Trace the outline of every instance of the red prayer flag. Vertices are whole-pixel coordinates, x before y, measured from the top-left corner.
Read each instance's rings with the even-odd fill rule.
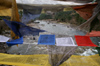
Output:
[[[76,42],[78,46],[91,46],[96,47],[98,46],[93,43],[91,42],[93,41],[91,41],[89,36],[75,36]]]
[[[97,3],[90,3],[83,5],[79,6],[75,6],[71,7],[76,11],[77,11],[77,12],[83,19],[87,20],[91,17],[93,13],[93,9],[97,6]]]
[[[86,34],[85,36],[94,37],[100,37],[100,31],[93,31],[91,32]]]

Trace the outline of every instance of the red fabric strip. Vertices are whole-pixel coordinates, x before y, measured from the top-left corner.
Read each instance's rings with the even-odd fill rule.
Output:
[[[91,41],[89,36],[75,36],[75,39],[78,46],[89,46],[96,47],[98,46],[93,43],[91,42],[93,41]]]
[[[85,36],[94,37],[100,37],[100,31],[93,31],[91,32],[86,34]]]

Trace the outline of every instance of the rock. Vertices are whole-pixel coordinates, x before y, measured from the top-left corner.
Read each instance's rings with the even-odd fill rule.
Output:
[[[52,25],[55,26],[57,25]]]
[[[35,40],[35,38],[32,39]]]
[[[41,24],[41,26],[46,26],[43,24]]]
[[[37,24],[37,23],[41,23],[39,22],[33,22]]]
[[[0,53],[5,53],[6,51],[9,47],[4,43],[0,43]]]
[[[8,29],[8,27],[3,20],[0,20],[0,32],[1,34],[3,30],[4,31],[6,29]],[[5,26],[6,26],[6,27],[5,28]]]

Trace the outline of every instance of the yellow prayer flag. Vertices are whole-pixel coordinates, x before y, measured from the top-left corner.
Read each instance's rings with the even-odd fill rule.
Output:
[[[10,18],[12,14],[11,13],[12,9],[10,8],[8,9],[6,9],[0,10],[0,16],[10,16]]]

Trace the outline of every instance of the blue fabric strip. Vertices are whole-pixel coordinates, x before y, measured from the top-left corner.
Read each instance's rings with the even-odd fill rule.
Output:
[[[40,35],[38,42],[38,44],[47,45],[55,45],[55,35]]]

